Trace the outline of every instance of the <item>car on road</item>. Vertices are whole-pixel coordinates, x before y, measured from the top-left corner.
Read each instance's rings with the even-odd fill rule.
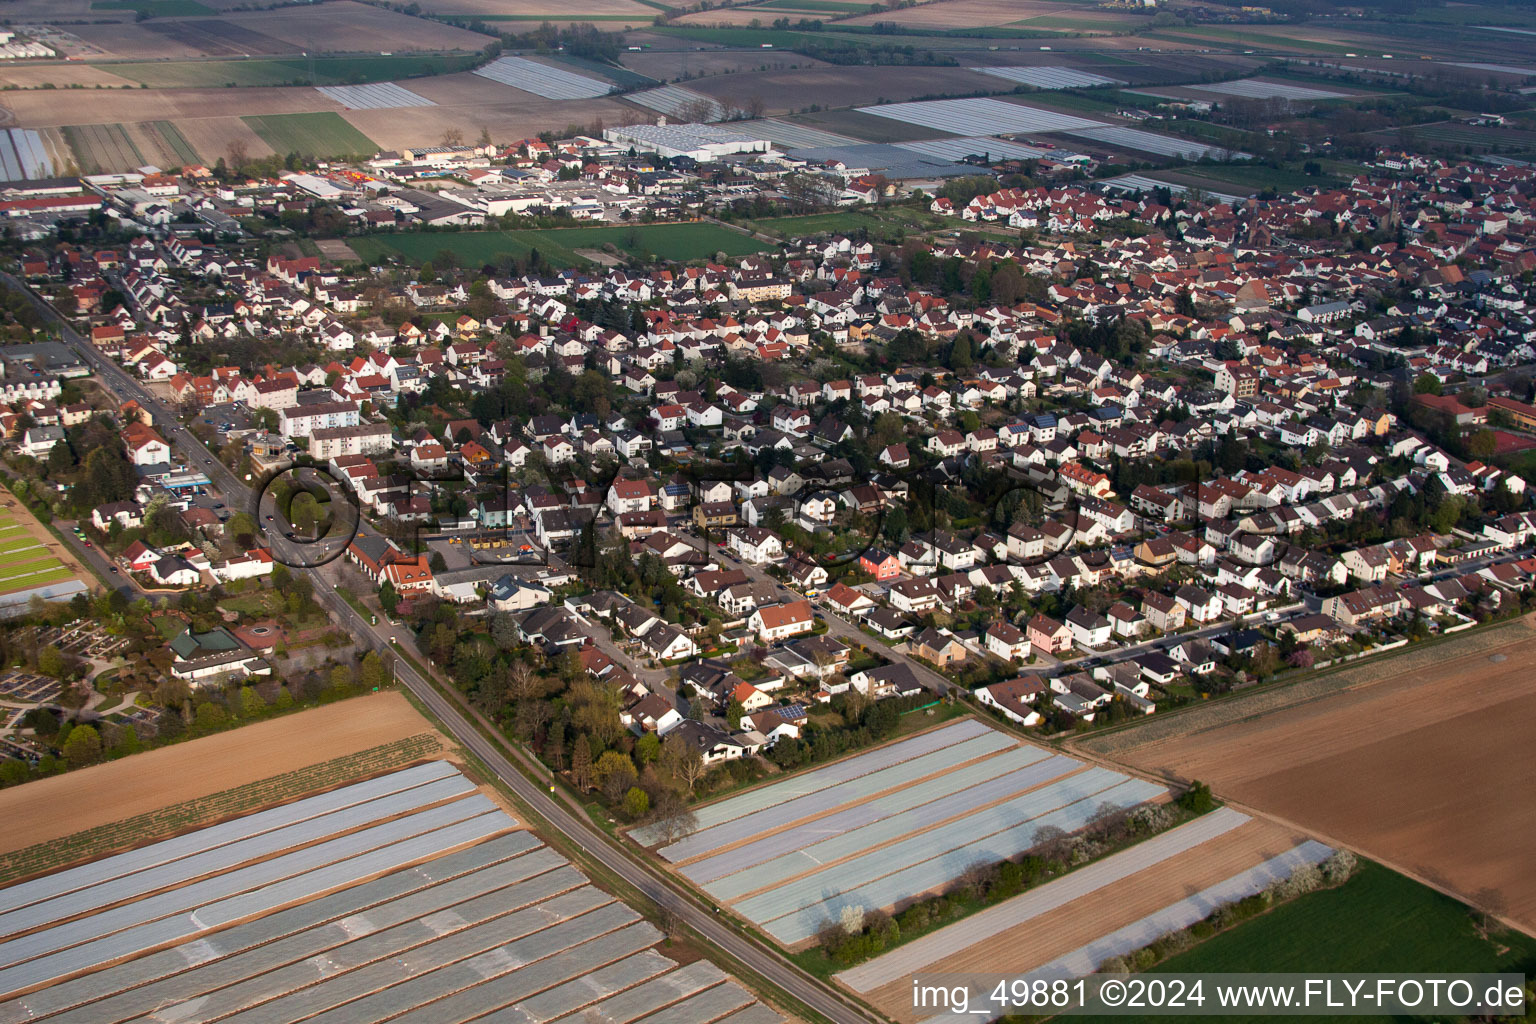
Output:
[[[109,571],[114,574],[120,573],[117,566],[110,566]]]
[[[212,465],[214,461],[210,458],[205,458],[205,465]]]
[[[90,548],[94,545],[88,540],[83,541],[83,546],[86,548]]]
[[[268,522],[274,521],[275,517],[271,514],[267,514],[265,518]]]

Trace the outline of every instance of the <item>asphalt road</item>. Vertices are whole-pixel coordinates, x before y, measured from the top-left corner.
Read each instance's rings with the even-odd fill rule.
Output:
[[[439,720],[456,741],[475,753],[537,816],[581,847],[587,855],[698,933],[708,943],[835,1024],[865,1024],[880,1019],[847,1002],[774,949],[740,934],[720,920],[717,908],[707,909],[650,867],[630,858],[606,834],[550,797],[549,791],[528,780],[498,749],[475,729],[459,708],[402,659],[396,657],[396,676]],[[196,466],[203,468],[231,508],[249,510],[265,526],[264,513],[253,504],[254,492],[176,421],[172,411],[109,360],[102,358],[54,309],[10,275],[0,272],[0,279],[27,295],[43,315],[60,326],[62,336],[119,396],[133,397],[153,413],[157,429]],[[316,599],[332,612],[343,629],[379,650],[392,650],[388,633],[362,619],[316,568],[294,569],[311,577]],[[314,559],[310,546],[287,540],[277,529],[267,531],[274,556],[301,567]]]

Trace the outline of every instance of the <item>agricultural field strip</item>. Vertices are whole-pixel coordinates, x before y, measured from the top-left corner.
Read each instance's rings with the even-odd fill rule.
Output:
[[[1320,864],[1334,851],[1316,840],[1308,840],[1236,875],[1054,960],[1035,970],[1042,975],[1076,977],[1091,973],[1107,958],[1132,952],[1168,933],[1191,925],[1203,919],[1221,906],[1260,892],[1273,883],[1289,877],[1299,866]]]
[[[1168,189],[1173,195],[1183,195],[1191,190],[1189,186],[1160,180],[1149,176],[1132,173],[1102,180],[1101,184],[1118,186],[1137,191],[1150,191],[1160,188]],[[1242,202],[1245,197],[1206,190],[1200,190],[1206,195],[1232,203]]]
[[[1072,790],[1047,797],[1050,792],[1080,782],[1085,789],[1102,784],[1088,780],[1092,770],[975,817],[982,838],[974,838],[976,832],[954,835],[958,828],[920,835],[735,905],[735,909],[756,921],[760,916],[766,930],[787,945],[812,937],[829,918],[835,919],[843,906],[883,907],[941,886],[975,866],[994,863],[1034,848],[1040,829],[1058,828],[1069,834],[1088,824],[1105,802],[1129,808],[1166,792],[1154,784],[1128,779],[1092,791]],[[1015,823],[999,828],[997,822],[1011,819]]]
[[[217,1006],[228,1011],[258,1004],[328,977],[434,942],[445,936],[493,921],[503,928],[500,939],[516,937],[513,922],[528,921],[541,928],[555,921],[557,912],[572,916],[605,903],[580,874],[557,856],[541,850],[506,865],[514,870],[542,872],[526,878],[489,867],[455,880],[457,884],[434,886],[405,900],[382,921],[370,913],[330,922],[210,963],[190,967],[184,962],[145,986],[116,992],[52,1018],[58,1024],[116,1024],[218,992]],[[519,917],[530,906],[538,909]]]
[[[744,817],[700,830],[658,851],[665,859],[677,863],[693,859],[813,815],[949,769],[967,760],[998,752],[1014,742],[1009,738],[995,732],[992,736],[982,736],[847,780],[808,793],[792,794]]]
[[[986,155],[994,159],[1039,159],[1054,151],[984,136],[973,136],[949,139],[939,139],[892,144],[899,148],[938,158],[957,162],[973,155]]]
[[[705,990],[676,1005],[669,1007],[646,1018],[643,1024],[702,1024],[719,1019],[730,1020],[729,1014],[751,1004],[751,996],[734,983],[728,982]],[[515,1014],[497,1014],[485,1019],[485,1024],[516,1024],[523,1019]]]
[[[236,844],[211,851],[202,862],[221,874],[93,915],[88,927],[80,920],[54,928],[43,934],[60,945],[44,946],[40,935],[0,942],[0,961],[9,966],[45,952],[64,948],[78,941],[138,925],[246,890],[238,887],[291,877],[313,864],[327,864],[411,836],[486,813],[488,802],[471,798],[410,815],[402,820],[373,825],[391,813],[379,801],[354,820],[350,808],[247,841],[252,845]],[[97,907],[95,887],[12,912],[29,928],[85,913]],[[146,889],[126,889],[124,899],[163,887],[165,877],[181,870],[183,861],[151,868]],[[316,844],[313,839],[337,835],[349,819],[369,827]],[[280,857],[239,868],[253,858],[243,855],[248,849],[258,858],[286,848],[293,851]],[[306,846],[302,851],[280,842],[287,834]],[[205,873],[198,871],[180,875],[184,879]],[[420,810],[407,804],[402,810]]]
[[[670,1004],[682,1001],[727,979],[725,973],[708,960],[700,960],[591,1006],[582,1014],[582,1018],[610,1024],[626,1024]],[[396,1019],[392,1024],[459,1024],[470,1018],[457,1016],[458,1008],[455,1004],[459,997],[452,997],[427,1009],[442,1010],[444,1014],[428,1016],[425,1009]],[[471,1005],[466,1007],[472,1018],[476,1008]]]
[[[1107,126],[1105,122],[991,98],[975,98],[897,103],[856,108],[858,112],[918,125],[963,136],[985,136],[1007,132],[1055,132]]]
[[[818,904],[808,906],[763,925],[768,933],[789,946],[813,937],[830,920],[835,920],[845,906],[855,905],[866,908],[892,906],[907,899],[940,889],[972,868],[989,866],[1037,847],[1041,829],[1058,828],[1070,834],[1091,823],[1101,805],[1089,800],[1082,800],[939,856],[847,890]],[[1139,780],[1129,780],[1096,795],[1111,798],[1124,806],[1133,806],[1162,794],[1164,790]]]
[[[857,144],[858,140],[808,126],[794,124],[775,119],[767,119],[762,121],[748,122],[739,126],[743,132],[757,134],[768,139],[776,145],[788,147],[819,147]]]
[[[5,174],[5,180],[33,179],[51,177],[54,173],[54,165],[47,152],[39,132],[32,129],[6,129],[0,136],[0,173]]]
[[[908,786],[931,775],[947,774],[968,761],[993,755],[1010,747],[1013,741],[1001,733],[976,738],[817,792],[806,797],[781,803],[757,813],[745,820],[738,820],[696,833],[661,851],[662,856],[683,862],[765,834],[773,830],[872,796]],[[1046,756],[1042,751],[1036,761]]]
[[[462,797],[474,792],[474,786],[461,776],[440,780],[404,793],[389,794],[358,805],[337,810],[211,850],[111,880],[0,915],[0,935],[6,936],[41,927],[96,907],[138,898],[191,879],[222,872],[275,854],[305,846],[436,803]]]
[[[607,910],[576,919],[569,927],[580,928],[564,948],[555,950],[530,968],[526,961],[546,953],[542,932],[528,940],[526,952],[503,947],[491,949],[472,959],[443,963],[422,974],[414,962],[407,969],[412,976],[392,988],[345,993],[362,997],[309,1019],[311,1024],[350,1024],[362,1020],[383,1020],[403,1005],[422,1005],[459,992],[479,991],[482,1003],[491,1008],[500,1003],[511,1003],[512,1018],[528,1021],[534,1017],[515,1002],[537,992],[558,1000],[556,1013],[575,1009],[588,1000],[577,983],[605,970],[611,983],[619,980],[611,972],[628,962],[629,985],[654,975],[649,960],[640,956],[663,936],[657,929],[634,914],[621,926],[595,936],[588,934],[619,919],[615,913],[610,921],[586,924],[587,917],[596,918]],[[232,1017],[232,1024],[284,1024],[292,1017],[266,1014],[260,1008],[253,1014]],[[486,974],[515,979],[516,991],[485,991]],[[330,984],[313,990],[316,996],[325,996]],[[386,966],[400,970],[399,964],[378,964],[381,975]],[[306,1010],[315,1000],[300,1000],[298,1004]]]
[[[831,837],[917,808],[950,795],[958,795],[978,785],[1052,758],[1031,748],[1017,748],[958,771],[946,773],[914,787],[904,787],[890,794],[762,838],[740,847],[692,863],[680,869],[680,873],[697,884],[707,884]],[[1076,768],[1079,763],[1064,758]]]
[[[696,809],[696,832],[724,822],[731,821],[790,800],[797,799],[833,785],[899,764],[906,760],[992,732],[988,726],[974,719],[968,718],[823,767],[804,772],[791,777]],[[631,831],[631,839],[649,847],[664,837],[659,827],[647,826]]]
[[[991,67],[972,67],[968,70],[1047,90],[1081,88],[1125,84],[1123,81],[1068,67],[1058,66],[995,66]]]
[[[866,822],[844,817],[863,808],[814,822],[798,831],[813,831],[808,846],[790,849],[750,868],[744,864],[724,880],[702,886],[711,896],[727,901],[782,883],[794,877],[880,847],[885,844],[1008,799],[1083,768],[1083,763],[1070,758],[1056,756],[963,789],[958,781],[950,792],[943,791],[951,776],[942,776],[931,785],[935,790],[920,796],[916,790],[900,791],[887,800],[894,806],[889,816]],[[755,844],[723,856],[747,860],[757,853]],[[777,855],[776,835],[762,842]]]
[[[668,85],[657,88],[627,94],[624,99],[642,106],[673,117],[680,116],[682,112],[703,102],[711,104],[715,112],[712,121],[719,118],[719,104],[711,98],[676,85]]]
[[[1206,157],[1219,158],[1223,156],[1246,159],[1251,155],[1226,148],[1116,125],[1061,130],[1061,134],[1082,138],[1108,145],[1166,156],[1196,159]]]
[[[316,91],[350,109],[379,109],[436,106],[435,102],[394,83],[387,82],[362,85],[336,86],[318,86]]]
[[[494,889],[498,881],[491,871],[504,866],[518,873],[505,881],[529,878],[566,863],[527,832],[516,832],[290,909],[218,932],[189,944],[146,956],[0,1005],[0,1020],[37,1020],[94,1002],[88,1014],[62,1018],[87,1024],[132,1017],[152,1010],[181,990],[183,974],[197,970],[206,990],[218,989],[246,975],[231,973],[227,965],[241,963],[240,956],[255,951],[267,967],[275,965],[288,950],[322,949],[406,922]]]
[[[1196,849],[1203,844],[1232,831],[1251,820],[1246,814],[1222,807],[1185,824],[968,917],[964,921],[933,932],[838,975],[836,979],[859,993],[867,993],[906,977],[964,949],[989,941],[1013,928],[1153,866]]]
[[[1349,94],[1329,90],[1250,79],[1240,79],[1232,81],[1209,84],[1189,84],[1186,88],[1215,94],[1257,99],[1317,100],[1341,98]]]
[[[464,920],[452,909],[359,939],[314,959],[298,961],[270,975],[254,973],[241,983],[218,991],[218,1010],[241,1019],[256,1015],[266,1019],[298,1020],[402,979],[389,977],[403,970],[418,974],[520,942],[524,961],[532,962],[583,941],[632,924],[639,916],[589,885],[507,914],[504,899],[495,915]],[[541,939],[548,952],[538,946]]]
[[[878,849],[866,848],[863,855],[733,904],[737,910],[753,920],[771,921],[824,900],[827,894],[849,890],[909,865],[919,864],[966,845],[979,838],[1011,830],[1047,814],[1105,792],[1124,781],[1126,777],[1110,769],[1095,767],[970,816],[964,829],[957,827],[914,835]],[[935,885],[945,880],[935,875],[930,882]]]
[[[502,57],[472,72],[477,76],[550,99],[568,100],[601,97],[611,92],[613,87],[610,83],[519,57]]]
[[[515,1008],[531,1024],[550,1020],[664,974],[676,964],[654,950],[643,950],[614,963],[546,990],[517,1003]]]
[[[661,934],[624,904],[612,903],[546,927],[548,915],[535,908],[528,912],[527,932],[509,941],[499,922],[451,934],[405,957],[386,958],[350,972],[324,978],[323,982],[287,994],[221,1019],[229,1024],[288,1024],[352,1002],[338,1019],[348,1021],[379,1020],[398,1007],[420,1005],[513,972],[540,990],[655,944]]]
[[[1446,62],[1455,66],[1474,70],[1478,70],[1515,75],[1536,76],[1536,67],[1520,67],[1508,65],[1474,62]]]
[[[0,921],[4,921],[10,911],[95,885],[256,837],[319,816],[460,775],[450,762],[435,761],[271,809],[30,881],[0,889]]]
[[[480,796],[326,843],[50,929],[0,946],[7,956],[35,957],[0,970],[0,994],[54,980],[66,974],[203,932],[273,907],[303,900],[341,884],[349,884],[407,860],[486,838],[512,826],[511,819]]]

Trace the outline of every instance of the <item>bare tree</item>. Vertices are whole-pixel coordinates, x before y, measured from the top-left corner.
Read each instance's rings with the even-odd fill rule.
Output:
[[[675,778],[687,785],[690,793],[694,792],[697,784],[708,770],[701,753],[681,735],[672,735],[663,744],[663,763]]]
[[[463,144],[463,133],[461,129],[457,127],[447,127],[442,134],[442,146],[454,147]]]
[[[249,152],[246,144],[243,140],[237,139],[230,142],[227,152],[227,166],[231,171],[235,171],[249,162]]]
[[[752,95],[746,101],[746,111],[747,115],[754,119],[762,118],[766,112],[766,102],[762,96],[758,95]]]
[[[662,839],[662,845],[670,845],[697,829],[697,817],[680,793],[674,789],[664,788],[656,795],[653,805],[652,820]]]
[[[538,685],[538,677],[532,666],[522,661],[514,661],[509,670],[509,682],[511,695],[517,700],[521,702],[537,695]]]

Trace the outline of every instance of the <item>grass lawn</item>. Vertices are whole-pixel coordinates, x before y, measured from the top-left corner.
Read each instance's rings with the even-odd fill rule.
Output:
[[[186,627],[186,623],[178,617],[166,615],[151,617],[151,623],[154,627],[164,638],[169,639],[179,635]]]
[[[494,262],[508,252],[522,259],[534,249],[556,266],[577,266],[586,262],[575,249],[598,249],[609,242],[621,250],[643,257],[653,255],[661,259],[683,261],[713,258],[718,250],[732,257],[765,251],[771,246],[710,222],[624,226],[614,225],[558,229],[508,230],[382,234],[353,239],[349,243],[363,260],[372,262],[388,256],[402,257],[413,264],[431,260],[444,249],[454,252],[464,266],[478,266]]]
[[[219,603],[221,607],[247,615],[258,616],[273,613],[273,604],[267,592],[258,592],[227,598]]]
[[[370,155],[378,151],[378,146],[335,112],[317,112],[269,115],[250,115],[242,118],[276,153],[285,154],[295,152],[310,159],[350,155]]]
[[[1501,458],[1497,462],[1505,469],[1523,478],[1529,483],[1536,483],[1536,449],[1531,449]]]
[[[917,207],[893,206],[873,209],[857,208],[814,215],[767,218],[750,223],[756,231],[792,238],[828,233],[849,233],[866,228],[874,236],[892,236],[901,231],[921,231],[953,226],[953,220],[939,217]]]

